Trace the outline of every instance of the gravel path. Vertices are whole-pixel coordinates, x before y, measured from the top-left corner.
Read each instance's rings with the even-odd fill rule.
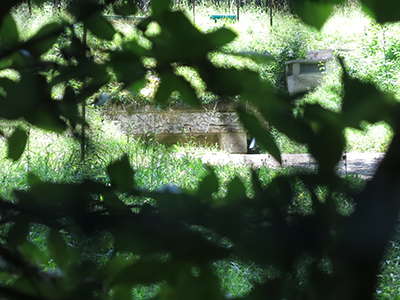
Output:
[[[180,157],[189,155],[189,156],[201,159],[203,163],[214,165],[227,165],[225,164],[248,166],[254,168],[258,168],[264,166],[272,168],[289,167],[294,167],[315,168],[316,166],[315,162],[311,156],[307,154],[283,154],[282,157],[283,163],[281,167],[269,154],[229,154],[218,152],[208,152],[210,153],[194,154],[178,154]],[[369,178],[373,175],[377,165],[383,157],[384,153],[360,153],[352,152],[346,154],[346,159],[341,160],[338,166],[338,172],[341,174],[356,174],[363,178]]]

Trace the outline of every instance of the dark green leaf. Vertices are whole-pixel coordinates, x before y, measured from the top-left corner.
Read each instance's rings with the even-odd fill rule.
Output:
[[[24,256],[26,260],[34,264],[39,265],[43,265],[48,263],[48,258],[44,252],[36,245],[33,243],[29,241],[25,241],[19,248],[20,252]]]
[[[153,20],[151,17],[147,17],[149,18],[146,18],[142,20],[138,23],[136,27],[143,32],[145,32],[149,25]]]
[[[247,87],[244,97],[268,123],[272,127],[277,129],[284,134],[298,143],[304,144],[310,141],[313,135],[309,127],[302,118],[295,117],[293,113],[294,106],[290,99],[286,95],[282,95],[273,90],[273,89],[267,82],[262,82],[256,78],[251,81],[247,81]]]
[[[166,105],[174,89],[173,85],[172,85],[175,80],[175,76],[176,75],[167,73],[165,74],[161,74],[160,77],[160,83],[158,87],[154,98],[155,102],[164,105]]]
[[[52,100],[47,82],[45,77],[36,73],[25,72],[21,74],[21,80],[13,83],[7,82],[3,82],[7,93],[7,102],[6,109],[0,110],[0,115],[4,118],[14,120],[23,118],[33,125],[43,129],[61,133],[66,127],[65,121],[60,118],[60,114],[56,102]]]
[[[201,300],[206,299],[221,300],[226,299],[218,283],[217,275],[208,267],[203,267],[201,268],[196,268],[198,274],[194,275],[190,268],[179,272],[176,272],[174,280],[168,285],[162,286],[160,293],[160,299],[170,300],[181,299]]]
[[[247,198],[246,193],[246,189],[242,181],[239,177],[235,177],[234,179],[230,181],[227,187],[227,194],[225,198],[226,200],[225,204],[232,204],[236,202]]]
[[[51,131],[59,133],[63,132],[66,128],[66,123],[60,118],[60,114],[55,110],[51,109],[54,107],[47,107],[43,104],[42,110],[35,113],[30,116],[29,115],[24,118],[33,125],[44,130]],[[49,106],[52,106],[49,102]],[[46,108],[49,109],[46,112]],[[54,105],[55,107],[55,102]]]
[[[149,51],[138,43],[136,40],[129,40],[122,45],[123,52],[127,52],[131,53],[131,59],[134,59],[139,58],[143,56],[147,56],[149,55]]]
[[[46,53],[47,51],[51,49],[57,40],[61,29],[65,25],[53,22],[45,25],[31,38],[28,48],[34,55],[39,56]]]
[[[164,73],[160,75],[160,80],[161,82],[158,88],[154,99],[158,103],[163,105],[167,104],[172,93],[172,92],[177,91],[179,92],[181,96],[183,101],[193,106],[199,106],[200,103],[195,92],[193,87],[182,77],[178,75],[171,73]]]
[[[143,65],[138,56],[135,52],[140,52],[137,54],[142,54],[142,48],[138,47],[134,44],[130,43],[131,48],[123,51],[116,51],[111,54],[110,58],[111,62],[110,65],[114,71],[118,81],[125,83],[128,85],[144,79],[146,74],[146,71]]]
[[[16,281],[12,283],[12,287],[17,291],[17,295],[23,299],[21,300],[27,300],[32,298],[32,295],[36,294],[35,293],[35,283],[30,279],[32,278],[24,277],[19,277]]]
[[[266,64],[271,63],[274,59],[272,55],[267,52],[262,53],[252,52],[253,51],[245,52],[230,52],[226,51],[228,52],[223,52],[229,55],[237,56],[238,57],[247,58],[252,60],[260,64]]]
[[[29,172],[27,176],[27,180],[29,185],[32,186],[34,186],[42,183],[42,180],[35,174],[31,172]]]
[[[114,300],[132,300],[132,287],[129,285],[124,284],[120,285],[116,284],[113,288],[112,290],[112,294],[111,299]]]
[[[163,26],[161,32],[157,35],[153,37],[148,37],[151,41],[153,45],[151,50],[154,56],[157,57],[157,63],[161,65],[180,62],[190,65],[196,62],[200,62],[205,59],[208,52],[213,50],[214,48],[208,40],[206,34],[199,31],[182,12],[175,11],[173,12],[167,12],[162,15],[162,20]]]
[[[11,228],[8,233],[7,237],[7,241],[9,245],[15,248],[24,243],[27,239],[29,234],[30,224],[26,220],[22,219],[17,219],[17,221]]]
[[[57,230],[53,229],[51,229],[47,239],[47,244],[50,254],[54,260],[57,265],[62,269],[65,270],[70,262],[71,262],[72,257],[71,256],[71,251],[68,247],[63,237]]]
[[[165,12],[169,10],[171,6],[171,0],[153,0],[151,1],[151,5],[152,15],[155,16],[160,15]]]
[[[4,0],[3,2],[2,0],[2,5],[0,9],[0,23],[2,19],[11,13],[12,9],[15,7],[16,3],[17,2],[21,3],[22,2],[21,0],[17,1],[13,0]]]
[[[310,122],[310,125],[314,132],[314,138],[309,141],[310,152],[318,162],[320,170],[327,173],[332,172],[340,160],[345,147],[345,139],[343,131],[344,125],[340,116],[338,113],[327,110],[318,105],[307,105],[304,109],[304,116],[306,120]]]
[[[175,90],[179,92],[181,96],[183,101],[190,105],[194,107],[200,107],[200,102],[193,87],[185,80],[182,76],[176,75],[174,81]]]
[[[120,2],[115,4],[113,7],[114,12],[119,15],[124,16],[134,15],[137,11],[137,7],[135,2],[133,1],[123,1],[125,2]]]
[[[255,138],[257,142],[261,147],[273,156],[275,160],[277,160],[280,164],[282,163],[281,154],[280,150],[275,141],[269,130],[270,130],[266,124],[262,125],[260,121],[254,114],[247,111],[245,109],[239,108],[237,111],[240,120],[243,125],[247,130],[250,135]]]
[[[114,36],[116,32],[114,28],[110,22],[103,16],[98,14],[91,16],[85,23],[84,23],[88,30],[89,30],[98,38],[110,41],[113,40]]]
[[[219,181],[217,176],[215,173],[214,169],[210,168],[208,169],[208,173],[206,176],[200,183],[197,191],[197,195],[202,199],[207,200],[211,200],[209,199],[212,195],[212,194],[217,192],[219,187]]]
[[[128,213],[131,211],[130,210],[126,204],[125,206],[125,203],[119,199],[115,193],[113,193],[109,192],[111,193],[106,193],[102,195],[104,202],[105,207],[107,207],[109,211],[117,214],[122,213]]]
[[[400,20],[400,17],[398,11],[399,3],[395,0],[387,0],[383,1],[375,0],[361,0],[365,11],[371,16],[375,18],[377,22],[381,23],[390,22],[395,22]]]
[[[106,264],[104,268],[105,272],[106,272],[110,279],[115,277],[117,275],[123,270],[132,265],[138,259],[133,256],[127,257],[122,255],[118,255],[113,257],[112,257]]]
[[[19,34],[16,22],[11,14],[9,14],[2,19],[2,22],[0,28],[0,48],[10,48],[15,45],[19,42]]]
[[[372,123],[383,121],[385,121],[394,126],[397,120],[393,113],[399,111],[400,107],[394,97],[389,94],[385,94],[381,91],[379,91],[375,85],[366,82],[362,82],[357,79],[352,78],[344,71],[343,79],[344,83],[344,96],[342,104],[342,111],[345,124],[354,128],[361,129],[360,125],[362,121],[366,121]]]
[[[307,24],[319,29],[323,26],[325,22],[333,12],[334,6],[338,1],[330,1],[314,0],[307,0],[303,1],[298,1],[294,2],[294,10],[297,15],[299,15],[302,20]]]
[[[148,82],[144,79],[139,79],[139,80],[131,84],[128,88],[132,95],[136,95],[139,94],[142,89],[146,87],[146,85]]]
[[[73,89],[69,86],[67,86],[65,90],[63,98],[59,106],[61,114],[67,119],[68,119],[73,127],[78,124],[83,124],[84,122],[79,111],[78,106],[77,96]]]
[[[119,191],[131,191],[134,186],[134,173],[130,165],[129,159],[127,155],[123,155],[120,159],[113,162],[107,167],[107,173],[110,179],[112,185],[116,187]]]
[[[28,136],[27,131],[20,127],[17,127],[12,134],[8,139],[7,148],[7,157],[15,161],[17,161],[22,155],[24,151],[27,144],[28,138]]]
[[[207,34],[207,37],[210,43],[214,49],[217,49],[222,47],[231,42],[235,39],[237,35],[235,33],[228,29],[224,28],[219,28],[219,29]]]
[[[13,62],[11,58],[6,58],[1,60],[0,61],[0,70],[6,69],[10,67],[11,67],[11,66]]]
[[[178,266],[174,266],[173,264],[154,261],[150,262],[137,262],[132,265],[125,268],[117,275],[115,279],[115,283],[121,284],[123,283],[132,285],[133,284],[153,284],[172,277],[177,270],[173,270]]]
[[[200,66],[200,74],[203,79],[206,83],[209,90],[218,95],[229,96],[235,96],[251,89],[253,85],[257,85],[257,83],[261,83],[258,74],[254,72],[246,70],[240,70],[224,68],[216,68],[213,66],[204,64]]]

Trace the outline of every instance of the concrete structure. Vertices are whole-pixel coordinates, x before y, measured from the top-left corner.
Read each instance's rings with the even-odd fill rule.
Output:
[[[238,117],[235,112],[227,110],[198,110],[180,109],[158,110],[152,107],[138,109],[117,111],[111,117],[127,135],[137,136],[152,135],[159,141],[168,144],[175,143],[181,141],[195,140],[207,144],[219,144],[220,148],[229,153],[247,153],[247,136],[246,132],[241,125]]]
[[[289,94],[292,95],[307,92],[317,87],[320,83],[324,73],[329,69],[328,61],[334,57],[332,50],[321,50],[317,51],[312,51],[307,54],[307,58],[303,59],[293,60],[286,62],[286,81]]]

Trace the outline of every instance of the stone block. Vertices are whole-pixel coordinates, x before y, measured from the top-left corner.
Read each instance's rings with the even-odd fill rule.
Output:
[[[247,136],[245,132],[231,132],[227,133],[223,133],[219,134],[219,144],[222,150],[227,152],[230,153],[247,153]]]

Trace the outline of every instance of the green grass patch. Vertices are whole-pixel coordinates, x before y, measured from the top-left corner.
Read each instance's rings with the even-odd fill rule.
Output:
[[[177,158],[174,151],[192,151],[184,146],[168,148],[151,140],[129,138],[110,122],[102,121],[98,113],[92,111],[91,126],[91,140],[86,162],[80,162],[79,144],[70,137],[52,134],[32,129],[28,149],[20,161],[13,163],[5,158],[4,142],[0,148],[2,156],[0,160],[2,187],[2,197],[12,198],[12,190],[28,188],[28,175],[30,171],[42,179],[56,182],[75,182],[88,178],[108,182],[105,169],[109,162],[119,157],[124,153],[128,154],[130,161],[135,170],[135,179],[138,186],[146,189],[155,190],[166,184],[174,184],[188,192],[195,191],[200,181],[207,173],[207,168],[197,159],[192,159],[188,156],[183,158]],[[220,279],[222,287],[226,296],[237,297],[244,296],[252,290],[253,285],[262,282],[267,278],[275,276],[276,270],[264,270],[256,265],[233,258],[227,260],[215,262],[214,268]],[[400,269],[397,263],[398,243],[394,241],[382,266],[382,271],[380,279],[379,297],[386,295],[395,295],[397,290],[396,276],[400,276]],[[247,189],[247,193],[251,198],[252,190],[250,179],[250,170],[244,167],[223,166],[215,168],[219,183],[220,189],[215,197],[224,197],[227,192],[226,187],[233,178],[239,177]],[[305,193],[301,184],[296,184],[295,188],[297,197],[292,209],[307,214],[311,213],[309,194]],[[281,174],[290,174],[294,170],[286,169],[277,171],[266,168],[260,168],[258,174],[263,185],[267,185],[277,176]],[[136,287],[132,292],[137,299],[149,299],[159,291],[160,285]],[[104,248],[104,255],[107,255],[107,246],[109,242],[102,237],[94,237],[84,249],[90,257],[91,246],[96,245]],[[32,230],[31,239],[37,246],[44,247],[46,233],[39,228]],[[338,200],[343,204],[343,214],[349,213],[352,206],[339,196]],[[356,186],[364,184],[360,179],[348,177]],[[300,267],[298,276],[301,283],[302,275]],[[324,192],[322,189],[319,193],[323,199]],[[48,261],[48,269],[53,265]]]
[[[260,76],[280,89],[284,89],[283,65],[285,61],[304,57],[307,51],[319,49],[342,49],[345,63],[353,76],[377,83],[380,88],[399,96],[397,86],[400,79],[400,52],[399,25],[378,26],[362,13],[358,6],[339,8],[319,33],[305,26],[296,18],[286,12],[275,12],[273,27],[269,23],[269,16],[261,9],[251,8],[243,10],[239,22],[225,21],[214,22],[208,16],[212,14],[232,12],[228,8],[200,6],[197,11],[196,26],[203,31],[209,31],[221,26],[232,29],[239,37],[223,51],[228,52],[253,51],[257,53],[269,52],[274,59],[270,64],[257,64],[247,58],[238,58],[228,54],[214,54],[210,58],[216,65],[255,69]],[[76,182],[88,178],[108,182],[106,166],[126,152],[135,171],[135,179],[138,187],[155,190],[166,184],[174,184],[189,192],[196,190],[200,181],[208,171],[199,159],[177,158],[172,150],[149,139],[134,139],[126,136],[114,125],[102,120],[101,111],[89,108],[90,136],[85,162],[80,161],[79,144],[72,137],[53,134],[31,129],[28,147],[22,158],[16,163],[7,160],[5,142],[1,140],[0,151],[0,168],[1,198],[13,199],[12,191],[16,189],[27,189],[29,174],[33,173],[41,179],[56,182]],[[215,263],[215,269],[227,294],[236,297],[245,295],[252,289],[252,285],[263,280],[265,269],[233,259]],[[392,135],[386,124],[365,125],[364,131],[346,130],[347,151],[385,151]],[[399,280],[400,272],[399,244],[397,238],[390,246],[383,264],[377,296],[381,299],[397,299],[400,293]],[[327,75],[320,87],[299,101],[299,106],[303,103],[317,103],[336,112],[341,107],[341,94],[340,71]],[[35,7],[32,17],[27,15],[26,6],[14,12],[23,39],[30,37],[45,23],[59,18],[50,6]],[[113,82],[102,90],[111,94],[113,104],[138,104],[149,103],[159,78],[149,75],[147,85],[136,94],[120,91],[118,82]],[[114,21],[121,34],[108,44],[101,44],[91,35],[88,41],[95,50],[93,54],[101,61],[108,58],[101,51],[108,47],[117,49],[123,41],[133,39],[145,47],[149,46],[145,37],[138,35],[131,23]],[[245,167],[224,166],[215,168],[220,187],[217,197],[223,197],[227,192],[227,183],[238,176],[245,186],[247,194],[251,196],[250,171]],[[206,103],[216,101],[214,95],[210,95],[195,70],[182,68],[181,72],[196,88],[197,93]],[[291,142],[285,136],[273,131],[283,153],[299,153],[308,151],[304,147]],[[306,213],[310,212],[309,196],[297,186],[298,198],[293,208]],[[143,299],[151,297],[157,290],[157,286],[136,288],[133,292],[136,298]],[[260,180],[265,184],[281,173],[291,170],[274,171],[264,168],[259,171]],[[59,60],[57,47],[47,53],[49,60]],[[43,240],[42,235],[33,232],[31,240],[40,245]],[[337,201],[342,201],[344,215],[351,210],[351,205],[339,197]],[[361,184],[357,178],[351,178],[355,185]],[[61,86],[59,90],[54,91],[55,97],[63,91]],[[152,30],[155,35],[158,29],[156,25]]]

